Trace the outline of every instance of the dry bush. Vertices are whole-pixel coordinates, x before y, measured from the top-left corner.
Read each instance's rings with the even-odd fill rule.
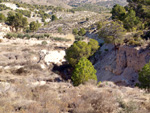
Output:
[[[4,40],[0,39],[0,43],[4,42],[2,41]]]
[[[69,103],[69,106],[71,110],[70,112],[75,113],[116,113],[117,109],[118,105],[117,107],[117,102],[114,97],[113,97],[111,92],[105,91],[107,92],[98,92],[95,90],[91,88],[94,86],[88,87],[82,87],[82,85],[77,96],[76,100],[73,101]],[[78,96],[79,95],[81,96]]]
[[[142,103],[143,107],[147,109],[148,112],[150,112],[150,101],[148,102],[146,102]]]

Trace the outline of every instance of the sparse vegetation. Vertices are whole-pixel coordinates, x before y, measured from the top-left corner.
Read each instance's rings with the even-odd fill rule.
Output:
[[[72,9],[65,9],[58,7],[43,5],[29,4],[15,1],[11,2],[16,4],[20,9],[9,11],[3,11],[0,14],[0,22],[2,32],[0,38],[0,52],[1,50],[0,59],[0,113],[50,113],[102,113],[150,113],[150,94],[144,90],[150,91],[150,62],[143,67],[141,71],[139,71],[139,79],[138,76],[138,71],[144,64],[146,62],[150,59],[148,43],[150,36],[150,32],[149,28],[150,22],[150,0],[128,0],[129,4],[124,7],[119,5],[115,5],[112,10],[112,19],[108,16],[104,19],[100,17],[104,14],[100,11],[110,11],[109,8],[100,7],[96,4],[77,4],[77,7]],[[137,81],[140,88],[129,88],[121,85],[134,86]],[[9,24],[12,32],[5,30],[5,26],[8,27]],[[133,53],[130,54],[130,50],[126,51],[125,48],[133,48]],[[8,8],[0,5],[0,9],[4,10]],[[134,60],[134,54],[136,57],[136,65],[134,68]],[[102,40],[93,40],[98,38],[98,34]],[[102,44],[103,40],[107,43],[112,43],[110,44]],[[122,76],[116,79],[116,77],[121,73]],[[116,81],[115,83],[106,81],[108,80]],[[107,80],[103,82],[98,82],[102,80],[100,79]],[[24,7],[27,10],[19,10]],[[104,2],[106,3],[115,1],[117,0]],[[87,10],[93,11],[95,12],[86,12]],[[62,57],[59,60],[56,56]],[[3,33],[7,33],[3,38]],[[99,45],[104,46],[99,49]],[[132,56],[131,60],[127,59]],[[9,17],[5,17],[6,13]],[[7,25],[3,25],[5,21]],[[48,26],[40,26],[44,24]],[[144,46],[142,47],[134,47],[136,46]],[[119,50],[115,48],[119,46]],[[142,66],[138,66],[138,62]],[[0,0],[1,3],[5,0]],[[32,13],[33,18],[30,18]],[[28,19],[30,23],[28,25]],[[120,48],[120,44],[123,49]]]
[[[16,12],[20,13],[25,16],[30,18],[31,16],[31,12],[27,10],[21,10],[17,9]]]
[[[115,45],[122,44],[124,39],[124,37],[126,30],[124,28],[122,23],[120,22],[115,21],[117,22],[112,22],[105,25],[105,27],[104,27],[100,30],[99,35],[100,37],[104,38],[105,42],[108,43],[113,43]]]
[[[0,11],[6,10],[11,8],[5,6],[4,4],[0,4]]]
[[[58,20],[57,16],[56,15],[52,15],[51,20],[54,21]]]
[[[0,14],[0,22],[5,22],[6,20],[5,14],[4,16],[1,12]]]
[[[86,34],[86,30],[83,28],[81,28],[78,33],[79,36],[84,36]]]

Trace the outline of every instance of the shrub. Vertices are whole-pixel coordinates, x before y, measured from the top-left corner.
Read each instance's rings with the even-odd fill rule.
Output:
[[[42,41],[42,45],[47,45],[48,43],[46,41]]]
[[[82,27],[78,33],[79,36],[84,36],[86,34],[86,30],[83,28]]]
[[[31,12],[27,10],[24,10],[16,9],[16,12],[20,13],[25,16],[30,18],[31,16]]]
[[[24,34],[19,33],[17,36],[19,38],[24,38]]]
[[[77,30],[76,28],[72,30],[72,34],[77,35],[78,33],[78,28]]]
[[[76,65],[75,64],[75,69],[71,78],[72,78],[73,82],[74,85],[77,86],[80,84],[84,83],[89,80],[91,79],[96,80],[97,80],[96,71],[94,68],[94,67],[90,61],[85,57],[83,57],[83,59],[82,57]]]
[[[76,41],[80,41],[85,39],[85,37],[83,36],[76,35],[75,38]]]
[[[98,22],[97,24],[96,22],[97,30],[100,30],[101,29],[103,24],[101,23],[103,22]]]
[[[3,4],[0,4],[0,11],[1,11],[5,10],[10,9],[10,8]]]
[[[40,39],[40,38],[44,38],[44,35],[35,35],[35,38]]]
[[[9,39],[13,38],[17,38],[17,34],[15,33],[8,33],[4,36]]]
[[[50,34],[44,34],[45,37],[49,38],[50,36]]]
[[[51,21],[52,20],[53,21],[58,20],[57,16],[56,15],[52,15]]]
[[[58,33],[61,33],[62,31],[62,27],[58,27]]]
[[[142,44],[138,41],[133,40],[135,39],[130,39],[128,43],[126,44],[134,46],[140,46]]]
[[[89,43],[88,44],[90,47],[91,45],[91,56],[98,50],[99,46],[99,45],[98,41],[94,40],[95,39],[90,39]]]
[[[139,87],[143,88],[148,89],[150,90],[150,61],[149,63],[145,65],[139,73],[139,78],[138,78],[140,82]]]
[[[31,38],[31,35],[27,34],[26,34],[23,36],[29,39]]]
[[[32,32],[37,31],[40,26],[39,27],[39,23],[38,23],[34,21],[30,23],[30,29]]]

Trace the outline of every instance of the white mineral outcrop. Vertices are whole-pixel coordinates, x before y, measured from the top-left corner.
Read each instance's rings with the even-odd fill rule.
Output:
[[[44,60],[48,66],[50,63],[59,64],[60,64],[65,61],[64,57],[65,55],[65,51],[61,50],[63,51],[58,51],[54,50],[56,51],[49,51],[47,55],[45,56]]]

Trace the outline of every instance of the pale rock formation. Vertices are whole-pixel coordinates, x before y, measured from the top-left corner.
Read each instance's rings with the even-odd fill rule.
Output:
[[[95,63],[95,67],[97,71],[98,82],[99,81],[112,81],[116,83],[116,84],[123,85],[134,86],[137,82],[138,84],[138,73],[146,63],[148,63],[150,59],[150,50],[146,48],[138,47],[132,47],[124,45],[119,47],[118,51],[114,49],[113,46],[108,45],[104,45],[101,49],[101,55],[97,56],[97,58],[95,59],[99,60]],[[107,48],[110,51],[103,51]]]

